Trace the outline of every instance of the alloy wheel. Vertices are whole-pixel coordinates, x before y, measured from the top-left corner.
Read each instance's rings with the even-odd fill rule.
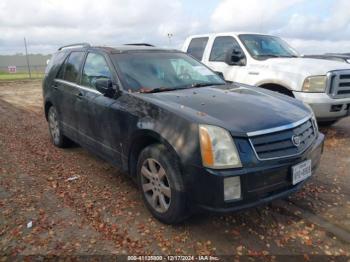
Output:
[[[59,125],[55,110],[53,109],[52,108],[49,112],[49,116],[48,117],[49,123],[50,133],[55,144],[58,144],[60,137],[59,139],[60,134]]]
[[[171,191],[167,175],[165,170],[159,162],[151,158],[147,158],[143,163],[141,170],[141,183],[143,192],[147,201],[157,212],[162,213],[166,212],[169,208],[171,201]]]

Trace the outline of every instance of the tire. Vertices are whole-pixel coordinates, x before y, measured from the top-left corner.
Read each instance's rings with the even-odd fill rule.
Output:
[[[50,135],[52,143],[57,147],[62,148],[64,148],[69,146],[71,142],[68,138],[63,135],[58,116],[57,112],[54,106],[51,106],[48,111],[48,122]]]
[[[321,126],[328,127],[336,123],[337,122],[339,121],[337,120],[334,120],[330,121],[326,121],[318,122],[318,125]]]
[[[139,156],[137,166],[137,177],[139,186],[146,206],[155,218],[166,224],[176,224],[184,220],[187,216],[186,200],[181,172],[178,163],[174,161],[175,157],[162,144],[154,144],[144,149]]]

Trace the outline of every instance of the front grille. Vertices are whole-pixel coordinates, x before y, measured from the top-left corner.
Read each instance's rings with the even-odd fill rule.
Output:
[[[267,160],[271,159],[287,157],[296,155],[300,154],[306,150],[312,143],[316,137],[316,131],[311,119],[293,128],[271,133],[250,137],[250,142],[259,160]],[[296,144],[299,142],[298,147]]]
[[[346,98],[350,97],[350,71],[348,70],[342,70],[338,71],[334,71],[330,73],[329,82],[329,95],[334,98]]]

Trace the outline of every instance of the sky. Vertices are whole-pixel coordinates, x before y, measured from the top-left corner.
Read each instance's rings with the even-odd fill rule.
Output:
[[[102,45],[115,46],[127,43],[142,42],[150,43],[163,47],[180,48],[186,37],[193,34],[215,32],[242,31],[264,33],[277,35],[283,38],[302,54],[318,54],[328,52],[350,52],[350,0],[201,0],[97,0],[0,0],[0,54],[24,53],[23,37],[27,39],[29,52],[47,54],[55,52],[59,46],[79,42],[88,42],[94,45]],[[173,34],[170,40],[168,33]]]

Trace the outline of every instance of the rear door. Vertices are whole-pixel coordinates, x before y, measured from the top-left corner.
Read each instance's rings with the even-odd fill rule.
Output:
[[[195,58],[200,61],[202,61],[203,57],[208,41],[209,38],[207,37],[197,37],[199,38],[195,38],[191,39],[191,40],[186,51],[187,53],[191,55]]]
[[[79,79],[81,67],[85,56],[85,52],[73,51],[69,55],[61,67],[56,78],[54,82],[54,89],[56,100],[56,106],[58,111],[59,117],[63,127],[64,132],[73,139],[77,139],[77,132],[79,115],[78,104],[81,97],[81,92],[77,85]]]

